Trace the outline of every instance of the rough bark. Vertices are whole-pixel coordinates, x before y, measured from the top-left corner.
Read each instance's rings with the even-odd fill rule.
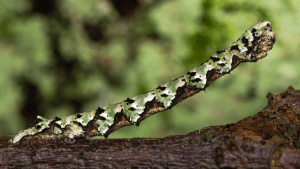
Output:
[[[300,168],[299,134],[300,128],[300,90],[294,90],[291,86],[285,92],[278,95],[274,95],[269,93],[267,97],[269,101],[268,106],[253,116],[248,117],[234,124],[230,124],[223,126],[216,126],[204,128],[199,131],[195,131],[186,135],[174,136],[170,136],[163,138],[112,139],[98,140],[53,140],[49,141],[41,140],[27,140],[18,144],[11,144],[6,140],[0,138],[0,167],[3,168],[105,168],[296,168]]]

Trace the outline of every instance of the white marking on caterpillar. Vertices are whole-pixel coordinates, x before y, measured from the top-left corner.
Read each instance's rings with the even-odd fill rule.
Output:
[[[10,142],[15,143],[22,141],[24,138],[51,139],[80,138],[89,138],[93,136],[100,135],[108,136],[112,132],[124,126],[134,124],[138,125],[141,121],[151,115],[164,110],[169,109],[181,101],[203,90],[212,82],[223,75],[230,72],[242,62],[254,62],[259,59],[263,58],[267,55],[267,51],[271,49],[276,40],[271,24],[268,21],[258,22],[258,23],[246,31],[239,39],[224,50],[211,56],[208,61],[193,69],[183,76],[163,85],[158,87],[152,91],[125,100],[116,104],[107,106],[103,108],[99,108],[95,111],[75,114],[68,117],[51,119],[49,120],[39,116],[37,117],[39,121],[34,127],[19,132]]]

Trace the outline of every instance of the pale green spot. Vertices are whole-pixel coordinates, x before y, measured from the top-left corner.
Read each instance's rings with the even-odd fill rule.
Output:
[[[122,105],[123,111],[126,115],[129,110],[127,107],[127,103],[128,104],[126,101],[122,101]]]
[[[155,89],[156,99],[163,104],[164,108],[168,105],[168,103],[170,100],[170,94],[169,96],[166,92],[165,94],[167,94],[167,97],[162,97],[161,94],[162,96],[167,89],[168,91],[168,88],[167,88],[163,91],[159,89]],[[163,87],[165,87],[164,85]]]
[[[219,58],[221,59],[225,58],[226,54],[226,49],[225,52],[219,53],[214,54]]]
[[[134,96],[135,102],[140,109],[143,109],[145,107],[145,103],[148,101],[150,101],[150,100],[147,100],[145,99],[149,97],[147,92],[146,94],[142,94],[135,97]],[[151,100],[152,100],[154,97],[152,97],[152,99]]]
[[[74,123],[72,122],[76,120],[75,119],[76,115],[71,115],[71,116],[64,118],[62,118],[61,123],[61,127],[64,128],[68,125],[71,125],[69,124]],[[57,122],[56,122],[57,124],[59,123]]]
[[[96,123],[98,126],[98,130],[102,135],[108,130],[110,125],[112,125],[113,121],[111,121],[107,119],[105,120],[97,120]]]
[[[168,97],[161,97],[161,96],[157,99],[162,103],[163,103],[165,107],[169,107],[172,101],[175,97],[176,96],[170,95],[166,96]]]
[[[216,67],[217,63],[218,62],[214,62],[214,61],[210,59],[209,62],[213,67]]]
[[[185,73],[184,78],[187,84],[188,82],[189,84],[189,77],[190,77],[187,73],[186,75]]]
[[[84,126],[86,126],[92,119],[93,121],[93,119],[95,116],[95,111],[93,111],[89,112],[81,113],[82,117],[78,119],[77,118],[77,122],[79,122]]]
[[[179,83],[178,79],[175,80],[170,82],[166,84],[166,91],[167,89],[170,93],[168,94],[176,94],[177,88],[178,90]]]
[[[224,66],[221,70],[221,72],[226,72],[230,71],[231,68]]]
[[[55,127],[54,128],[54,134],[56,134],[57,135],[62,133],[62,132],[59,128]]]
[[[154,92],[157,99],[160,94],[161,90],[156,88],[155,90],[154,88]]]
[[[202,82],[199,82],[196,84],[197,88],[202,88],[206,85]]]
[[[200,66],[196,67],[195,71],[196,73],[201,75],[202,76],[206,74],[206,70],[205,72],[206,68],[206,66],[207,65],[203,64]],[[194,75],[194,77],[195,77],[195,76]]]
[[[106,107],[105,109],[105,113],[107,114],[109,118],[114,118],[115,114],[115,110],[118,106],[118,104],[114,104],[116,105],[111,105]]]
[[[130,121],[135,122],[139,119],[137,118],[140,118],[140,116],[138,112],[140,110],[130,110],[131,105],[128,103],[124,101],[123,100],[122,105],[123,109],[127,117],[128,117]]]

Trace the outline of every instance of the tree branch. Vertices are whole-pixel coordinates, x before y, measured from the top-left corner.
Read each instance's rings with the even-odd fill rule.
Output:
[[[282,168],[300,168],[300,163],[298,160],[300,156],[299,145],[300,105],[300,90],[294,90],[291,86],[285,92],[278,95],[274,95],[269,93],[267,97],[269,101],[268,106],[260,112],[253,116],[248,117],[234,124],[228,124],[224,126],[216,126],[204,128],[199,131],[195,131],[186,135],[170,136],[163,138],[110,139],[98,140],[75,139],[55,140],[26,140],[22,143],[14,144],[8,143],[8,140],[0,139],[0,149],[1,153],[0,164],[1,168],[5,168],[9,167],[14,168],[120,168],[199,168],[203,167],[210,168],[269,168],[273,167]]]

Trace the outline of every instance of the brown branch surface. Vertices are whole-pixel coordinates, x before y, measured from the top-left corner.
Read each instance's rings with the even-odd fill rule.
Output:
[[[11,144],[6,140],[0,139],[0,168],[41,168],[45,169],[50,168],[227,168],[300,168],[299,135],[298,137],[300,122],[300,92],[290,87],[285,92],[279,95],[274,95],[269,93],[267,97],[269,101],[268,106],[260,112],[253,116],[248,117],[234,124],[230,124],[223,126],[208,127],[185,135],[177,136],[170,136],[163,138],[110,139],[100,140],[32,140],[27,140],[18,144]]]

